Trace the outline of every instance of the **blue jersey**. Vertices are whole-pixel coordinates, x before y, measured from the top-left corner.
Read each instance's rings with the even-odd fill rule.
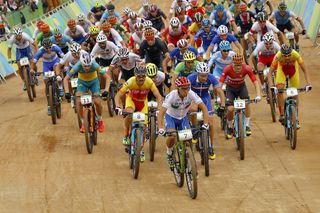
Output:
[[[291,15],[289,11],[287,10],[285,11],[285,15],[283,16],[280,15],[280,11],[278,10],[277,9],[274,13],[274,14],[276,21],[277,25],[285,25],[290,21],[289,17],[290,19]]]
[[[225,39],[231,43],[237,43],[238,41],[236,37],[230,33],[227,33],[227,38]],[[210,45],[215,46],[215,44],[219,45],[222,40],[219,35],[216,35],[213,39]],[[219,51],[219,47],[218,45],[218,49]]]
[[[202,46],[205,51],[206,51],[214,37],[217,35],[216,29],[214,27],[210,27],[210,29],[209,33],[206,32],[203,27],[196,33],[196,34],[194,39],[197,40],[200,38],[202,39]]]
[[[177,61],[177,63],[185,61],[183,59],[183,55],[178,47],[177,47],[175,48],[169,53],[169,57],[171,58],[176,57]],[[193,47],[189,46],[188,45],[187,50],[193,52],[196,56],[197,57],[198,57],[198,53],[197,49],[196,49]]]
[[[203,83],[199,82],[198,79],[198,73],[193,73],[189,75],[188,78],[191,84],[191,90],[195,92],[200,98],[205,97],[209,95],[209,88],[211,84],[212,84],[214,88],[220,87],[219,83],[215,77],[211,74],[209,72],[208,76],[207,81]]]
[[[57,45],[61,48],[63,48],[67,47],[67,43],[71,44],[72,40],[71,38],[65,35],[62,35],[62,39],[60,41],[56,41],[55,37],[53,36],[51,36],[50,41],[51,39],[52,43]]]
[[[223,60],[222,55],[220,51],[219,51],[215,53],[214,53],[211,58],[209,62],[208,63],[209,68],[211,68],[214,63],[215,65],[215,67],[213,72],[213,76],[217,78],[221,78],[220,77],[222,73],[224,68],[228,65],[232,63],[232,58],[236,53],[230,50],[228,56],[224,59]]]
[[[72,68],[72,69],[67,72],[67,75],[70,77],[77,73],[78,73],[78,78],[84,81],[91,81],[97,78],[98,77],[97,73],[99,73],[102,75],[104,75],[106,73],[104,69],[102,69],[98,63],[94,60],[93,59],[91,66],[90,64],[90,69],[88,72],[84,70],[84,69],[80,61],[77,62]]]
[[[51,62],[55,61],[58,57],[58,55],[61,59],[64,55],[61,49],[57,45],[53,44],[51,48],[51,52],[49,53],[46,51],[44,47],[41,47],[37,52],[35,55],[34,60],[34,62],[37,62],[42,56],[43,62]]]
[[[229,20],[228,22],[227,11],[225,10],[224,9],[222,18],[218,17],[217,12],[217,11],[212,12],[209,19],[216,22],[215,23],[214,25],[217,26],[224,25],[228,25]]]
[[[110,15],[107,9],[103,14],[101,18],[101,20],[107,20]],[[113,15],[117,17],[117,19],[120,19],[121,18],[119,14],[118,13],[114,11]]]

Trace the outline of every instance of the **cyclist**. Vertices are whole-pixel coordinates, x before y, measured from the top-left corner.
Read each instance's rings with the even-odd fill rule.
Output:
[[[143,24],[143,28],[144,26],[143,30],[146,31],[150,29],[152,29],[155,33],[156,36],[160,38],[161,38],[161,34],[158,30],[154,28],[152,22],[149,20],[145,20]]]
[[[187,28],[192,24],[192,20],[187,14],[186,16],[186,11],[184,10],[180,7],[178,7],[176,11],[175,16],[179,19],[180,23]]]
[[[305,27],[303,22],[301,18],[298,16],[294,14],[295,13],[287,9],[287,5],[283,2],[281,2],[278,7],[278,10],[274,11],[270,17],[269,20],[272,22],[275,18],[277,27],[283,34],[285,29],[289,31],[290,32],[294,32],[295,36],[296,46],[296,50],[299,51],[299,35],[297,31],[298,31],[294,26],[290,20],[290,18],[292,18],[298,21],[300,24],[303,30],[302,31],[302,35],[305,35],[306,33]]]
[[[265,93],[267,92],[264,80],[264,76],[263,71],[267,65],[268,68],[271,64],[275,55],[280,49],[280,45],[276,42],[274,37],[272,33],[266,33],[263,37],[263,42],[260,42],[252,53],[249,59],[249,65],[254,68],[254,62],[256,57],[258,56],[257,71],[258,69],[259,77],[262,87],[262,92]]]
[[[113,15],[120,19],[120,15],[116,12],[114,11],[115,9],[115,7],[111,2],[106,5],[106,9],[103,14],[101,18],[101,22],[103,23],[104,22],[108,19],[109,16]]]
[[[210,139],[209,152],[209,157],[212,161],[213,160],[217,157],[216,156],[214,152],[214,147],[213,142],[214,138],[214,134],[213,119],[214,111],[212,107],[211,101],[211,97],[209,93],[209,87],[212,85],[215,89],[221,99],[221,105],[219,115],[221,115],[224,110],[225,106],[225,98],[224,93],[220,87],[218,80],[211,74],[209,73],[209,69],[206,63],[202,62],[199,62],[196,67],[196,73],[193,73],[188,76],[188,78],[191,84],[191,90],[195,92],[202,100],[208,110],[209,120]],[[191,123],[192,121],[192,127],[195,127],[196,123],[196,116],[192,116]]]
[[[281,44],[284,42],[283,33],[276,27],[267,20],[268,19],[267,15],[263,12],[261,12],[256,15],[256,17],[257,21],[253,24],[249,32],[249,39],[252,45],[254,46],[254,41],[253,34],[257,33],[257,44],[261,42],[262,42],[263,35],[268,32],[276,33]]]
[[[132,10],[130,8],[126,7],[123,9],[123,14],[120,19],[121,20],[119,20],[121,24],[125,24],[128,19],[128,16],[129,14]]]
[[[162,98],[156,86],[152,80],[146,76],[146,70],[145,65],[139,65],[134,68],[134,76],[127,80],[127,81],[122,87],[117,94],[115,98],[116,104],[116,112],[118,115],[122,111],[120,107],[121,105],[121,101],[125,96],[125,107],[124,111],[127,112],[132,113],[136,111],[144,113],[148,113],[148,101],[147,96],[150,90],[156,98],[159,107],[162,103]],[[124,121],[124,136],[122,141],[124,146],[129,146],[130,144],[129,132],[132,121],[132,116],[127,116]],[[141,150],[140,159],[141,162],[144,162],[145,158],[143,149]],[[146,124],[147,120],[146,118],[144,124]]]
[[[117,55],[114,57],[109,67],[108,74],[112,74],[116,67],[121,69],[121,74],[114,72],[115,75],[118,76],[118,79],[124,79],[124,81],[126,81],[130,78],[134,76],[134,67],[135,69],[137,63],[141,63],[142,61],[140,58],[140,56],[133,53],[129,52],[129,49],[125,48],[120,48],[118,51]]]
[[[75,20],[74,19],[70,19],[67,23],[67,27],[64,32],[64,34],[70,37],[76,42],[80,44],[82,44],[87,38],[89,36],[80,25],[77,25]]]
[[[13,35],[9,38],[8,43],[8,48],[7,52],[8,62],[11,63],[12,61],[11,56],[12,58],[12,48],[14,43],[16,46],[16,59],[18,67],[18,72],[20,76],[23,81],[23,90],[26,90],[26,85],[25,85],[23,76],[20,64],[20,59],[24,57],[27,57],[30,61],[33,57],[33,52],[32,54],[31,44],[35,49],[36,52],[38,48],[37,45],[34,41],[27,33],[23,32],[21,28],[15,27],[17,28],[13,28]]]
[[[117,53],[119,48],[113,43],[112,42],[107,40],[107,37],[103,34],[101,34],[97,36],[96,43],[94,47],[90,54],[101,67],[106,67],[110,65],[114,57]]]
[[[87,17],[88,19],[89,20],[93,23],[100,21],[101,18],[103,14],[106,9],[105,7],[98,2],[95,3],[95,4],[88,13]]]
[[[124,47],[126,46],[124,41],[120,34],[114,29],[112,28],[111,27],[110,23],[106,22],[105,22],[100,26],[101,30],[99,34],[99,35],[103,34],[107,36],[108,40],[113,42],[113,43],[119,47]]]
[[[234,21],[234,19],[232,15],[229,11],[224,8],[223,4],[218,4],[215,8],[214,12],[212,13],[211,14],[209,19],[214,27],[218,28],[219,26],[223,25],[230,29],[231,31],[231,26],[235,34],[237,34],[237,27]]]
[[[190,0],[189,3],[189,7],[190,7],[187,11],[187,15],[191,18],[194,23],[195,21],[195,14],[199,12],[200,13],[203,15],[205,14],[205,9],[201,6],[198,5],[198,0]]]
[[[120,34],[123,39],[128,39],[130,38],[130,34],[127,30],[127,28],[123,25],[119,23],[116,16],[109,16],[108,21],[111,27],[112,28],[116,30]],[[136,22],[139,23],[141,22]]]
[[[92,27],[92,23],[90,21],[86,20],[85,15],[83,14],[79,14],[77,17],[77,25],[81,26],[87,34],[88,32],[89,34],[89,29],[91,25]]]
[[[190,88],[190,81],[185,77],[180,77],[175,80],[175,85],[177,88],[169,93],[166,97],[159,111],[158,118],[159,135],[165,136],[166,131],[170,132],[178,130],[190,129],[189,119],[187,114],[190,108],[192,101],[202,110],[204,119],[204,123],[201,128],[207,130],[209,129],[208,118],[208,111],[205,105],[200,97],[194,92]],[[174,165],[174,159],[172,154],[173,148],[176,138],[177,137],[173,135],[166,139],[167,151],[167,158],[170,169],[173,169]],[[165,119],[165,127],[164,124],[164,117]]]
[[[248,5],[249,9],[253,3],[254,7],[254,13],[257,14],[260,12],[266,12],[265,4],[266,5],[268,5],[270,11],[270,15],[272,13],[273,9],[271,2],[272,1],[266,0],[250,0],[248,3]]]
[[[55,71],[56,75],[58,73],[57,68],[57,66],[60,60],[61,57],[62,59],[64,55],[60,48],[56,45],[52,43],[50,39],[46,38],[42,40],[42,47],[37,51],[31,64],[31,68],[34,70],[39,59],[42,58],[43,66],[43,73],[45,73],[49,71]],[[59,92],[59,96],[62,97],[64,96],[64,92],[62,84],[62,78],[59,74],[56,78],[58,82]],[[48,102],[48,115],[51,115],[51,110]],[[45,89],[46,96],[48,95],[48,91],[46,90]],[[47,81],[44,76],[44,82],[46,83]]]
[[[304,73],[304,76],[307,84],[306,89],[307,92],[311,90],[312,88],[309,73],[304,64],[303,60],[297,51],[293,50],[290,46],[286,44],[282,44],[280,49],[275,56],[270,67],[269,73],[268,75],[269,85],[273,85],[271,80],[273,71],[277,70],[275,81],[276,87],[278,89],[284,89],[286,84],[286,77],[290,78],[289,79],[289,86],[295,88],[299,88],[299,66]],[[277,93],[277,104],[278,102],[280,116],[279,121],[284,125],[284,99],[282,93]],[[300,127],[298,123],[298,128]]]
[[[42,40],[46,38],[50,38],[53,34],[49,25],[44,23],[45,24],[41,25],[41,32],[37,34],[35,41],[37,44],[41,46],[42,42]]]
[[[138,12],[138,16],[144,19],[146,19],[146,18],[148,15],[149,9],[149,5],[147,1],[148,0],[144,0],[142,7],[140,8]]]
[[[165,25],[167,18],[167,17],[162,10],[157,7],[157,5],[153,4],[152,3],[149,7],[149,12],[146,18],[146,20],[150,20],[152,23],[154,28],[161,32],[165,29],[166,26]]]
[[[194,16],[194,20],[195,20],[188,29],[190,33],[191,37],[191,40],[194,40],[194,35],[196,35],[197,31],[198,33],[202,26],[203,15],[199,12],[197,12]],[[201,39],[202,38],[199,38],[195,40],[196,42],[196,46],[194,47],[200,47],[202,42]]]
[[[198,40],[202,41],[202,43],[200,47],[198,48],[200,55],[203,55],[204,59],[207,59],[205,54],[213,39],[217,34],[216,29],[212,26],[211,25],[209,20],[207,19],[203,19],[202,23],[202,27],[191,40],[190,42],[192,46],[195,46],[195,41],[199,41]]]
[[[213,0],[203,0],[203,2],[202,6],[205,10],[205,17],[210,17],[211,13],[213,12],[215,7],[216,7],[217,3]]]
[[[185,10],[188,8],[189,4],[190,3],[186,0],[173,0],[173,1],[170,8],[169,13],[169,19],[170,19],[175,16],[175,12],[178,7],[180,7]]]
[[[166,46],[163,41],[159,38],[156,38],[155,35],[154,31],[150,30],[144,32],[145,41],[142,41],[139,51],[139,54],[141,58],[145,58],[145,62],[148,63],[152,63],[156,64],[157,68],[162,66],[163,57],[168,57],[168,50]]]
[[[188,46],[188,41],[185,39],[180,39],[177,44],[177,48],[176,46],[165,58],[162,65],[163,69],[164,72],[167,73],[167,66],[170,60],[175,59],[176,61],[175,63],[176,65],[183,61],[183,55],[186,51],[190,51],[194,53],[197,59],[197,60],[202,61],[202,59],[200,55],[198,53],[197,49],[189,45]]]
[[[36,27],[33,33],[32,38],[33,39],[35,40],[37,36],[41,31],[41,26],[45,23],[41,20],[38,20],[36,23]]]
[[[126,21],[126,25],[127,31],[131,33],[131,34],[135,32],[134,29],[134,24],[141,22],[140,23],[144,22],[143,21],[140,17],[138,17],[137,13],[136,13],[132,11],[132,12],[129,13],[128,18],[130,18]]]
[[[212,40],[206,52],[206,57],[207,59],[210,58],[210,55],[216,44],[219,45],[220,43],[221,41],[226,40],[230,42],[230,43],[234,43],[235,45],[242,54],[243,50],[243,49],[241,45],[235,36],[230,33],[228,33],[228,29],[226,26],[222,25],[217,29],[217,35]],[[217,50],[219,50],[219,46],[218,46]]]
[[[220,83],[223,84],[227,77],[226,87],[227,113],[227,127],[228,125],[227,134],[227,138],[230,139],[233,137],[233,131],[232,122],[234,114],[233,102],[236,98],[245,99],[249,99],[249,96],[245,82],[245,78],[248,74],[255,87],[256,95],[257,95],[255,99],[257,102],[261,100],[260,89],[258,82],[251,68],[243,62],[243,56],[238,53],[232,57],[232,64],[225,67],[222,74],[220,79]],[[245,109],[245,117],[246,135],[249,136],[251,135],[251,130],[249,126],[250,120],[250,105],[248,104]]]
[[[236,54],[235,52],[231,50],[231,46],[229,42],[227,41],[221,41],[219,45],[220,51],[217,52],[213,54],[208,63],[208,66],[210,70],[214,64],[215,65],[214,67],[213,76],[218,80],[219,80],[221,76],[223,71],[226,66],[231,64],[232,62],[232,57]]]
[[[89,29],[89,37],[82,43],[83,49],[87,51],[87,52],[91,52],[96,42],[96,38],[100,31],[99,27],[92,25]]]
[[[134,25],[134,27],[135,29],[133,34],[131,35],[129,40],[128,47],[136,54],[140,53],[139,52],[140,46],[143,40],[143,24],[139,22]]]
[[[158,90],[162,97],[165,97],[164,84],[169,90],[171,87],[171,78],[169,74],[159,71],[157,66],[156,65],[152,63],[147,63],[146,66],[147,76],[154,82],[157,87]],[[152,100],[155,98],[153,94],[149,92],[148,96],[148,100]]]
[[[68,51],[68,44],[70,45],[72,41],[72,39],[71,38],[67,36],[62,34],[60,30],[57,28],[55,29],[54,30],[54,34],[55,35],[51,36],[50,40],[51,40],[53,44],[55,44],[60,47],[60,48],[65,55]]]

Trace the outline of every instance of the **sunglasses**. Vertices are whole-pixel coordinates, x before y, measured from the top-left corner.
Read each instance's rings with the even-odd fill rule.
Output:
[[[190,90],[190,87],[180,87],[181,90],[188,91]]]
[[[221,50],[224,52],[229,52],[231,50]]]
[[[272,45],[272,42],[268,42],[266,43],[264,44],[266,45]]]
[[[178,26],[173,26],[175,27],[171,27],[174,29],[178,29]]]
[[[195,62],[193,61],[186,61],[187,64],[193,64]]]
[[[146,76],[144,75],[136,75],[136,78],[141,78],[139,79],[146,78]]]
[[[266,21],[257,21],[260,23],[266,23]]]
[[[291,57],[291,54],[283,54],[283,56],[287,58]]]

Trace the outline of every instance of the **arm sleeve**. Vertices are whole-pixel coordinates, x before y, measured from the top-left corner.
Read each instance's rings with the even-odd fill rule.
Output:
[[[128,79],[129,80],[125,82],[119,91],[121,94],[125,94],[129,88],[130,83],[131,81],[131,79],[132,78]]]
[[[225,80],[228,75],[228,66],[224,68],[223,71],[222,75],[221,76],[219,81],[221,82],[225,82]]]

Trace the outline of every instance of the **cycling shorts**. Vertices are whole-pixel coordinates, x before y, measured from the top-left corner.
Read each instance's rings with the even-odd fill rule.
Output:
[[[43,72],[53,71],[55,66],[60,62],[60,58],[57,57],[54,61],[50,62],[43,62]]]
[[[90,90],[92,94],[97,95],[99,95],[100,91],[100,85],[99,80],[100,79],[96,78],[90,81],[86,81],[79,79],[78,80],[77,93],[80,92],[83,94],[85,94]]]
[[[126,97],[125,104],[125,108],[127,108],[129,107],[133,109],[133,111],[141,112],[147,114],[148,112],[148,101],[147,97],[146,99],[142,101],[138,101],[134,100],[128,95]],[[148,119],[146,114],[144,124],[147,124]]]
[[[214,114],[214,111],[212,109],[211,97],[208,93],[208,95],[202,96],[200,96],[203,102],[206,106],[208,110],[209,115],[211,118]]]
[[[275,81],[276,85],[281,84],[286,85],[286,76],[290,77],[289,78],[289,87],[299,88],[300,83],[299,82],[299,71],[298,64],[299,63],[295,62],[295,66],[292,66],[285,68],[285,71],[283,71],[283,67],[282,65],[278,63],[278,66],[276,75],[276,79]]]
[[[226,102],[228,106],[233,105],[233,101],[237,98],[244,99],[250,99],[249,96],[248,91],[245,84],[243,84],[238,88],[234,88],[227,85],[226,90]]]
[[[29,57],[28,58],[30,61],[33,57],[33,54],[30,46],[22,49],[16,48],[16,59],[18,62],[21,58],[25,57]]]
[[[270,66],[272,62],[275,55],[270,55],[270,56],[259,54],[258,58],[258,62],[263,64],[265,66]]]
[[[186,116],[182,119],[177,119],[173,117],[172,117],[166,113],[165,116],[165,118],[166,130],[175,129],[181,130],[186,129],[190,129],[190,126],[188,116]]]

